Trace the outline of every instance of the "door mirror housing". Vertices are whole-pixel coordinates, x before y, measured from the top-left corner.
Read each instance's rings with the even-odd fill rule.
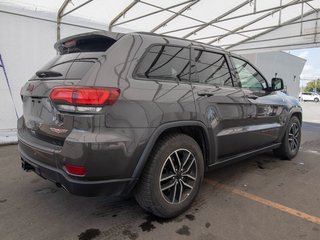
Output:
[[[285,89],[284,88],[284,84],[282,79],[280,78],[272,78],[271,83],[271,89],[269,90],[273,91],[277,91]]]

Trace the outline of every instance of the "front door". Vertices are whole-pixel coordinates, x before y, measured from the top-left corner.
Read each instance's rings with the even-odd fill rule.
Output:
[[[248,144],[248,150],[253,150],[273,144],[278,139],[279,133],[285,122],[282,116],[284,113],[284,107],[285,103],[281,95],[276,92],[270,92],[268,89],[268,84],[263,75],[256,70],[252,65],[245,60],[238,57],[231,57],[232,62],[233,64],[242,89],[245,95],[246,117],[244,139]]]

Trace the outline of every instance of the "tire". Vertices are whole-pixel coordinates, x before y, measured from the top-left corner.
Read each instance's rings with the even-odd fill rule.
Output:
[[[196,141],[188,135],[180,134],[172,134],[163,137],[157,142],[149,158],[139,182],[135,190],[135,199],[144,210],[162,218],[171,218],[179,215],[189,208],[197,195],[203,179],[204,171],[204,162],[202,152]],[[180,159],[180,168],[178,158]]]
[[[320,99],[316,98],[315,97],[314,102],[318,103],[320,101],[318,100]]]
[[[299,120],[296,116],[293,116],[290,120],[287,127],[285,134],[282,140],[281,146],[278,148],[273,150],[275,156],[280,157],[285,160],[290,160],[296,156],[299,150],[301,139],[301,124]]]

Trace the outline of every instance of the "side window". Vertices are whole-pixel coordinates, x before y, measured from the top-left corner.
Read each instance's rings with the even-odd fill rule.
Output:
[[[259,91],[263,90],[267,88],[267,85],[265,80],[261,75],[261,74],[254,69],[249,63],[243,60],[233,57],[232,57],[236,70],[237,74],[238,73],[241,84],[241,87],[247,89],[254,91]]]
[[[233,86],[231,75],[227,64],[225,56],[221,54],[200,50],[195,50],[195,59],[198,76],[197,82],[209,84],[217,86]]]
[[[159,79],[179,81],[189,81],[189,63],[190,65],[189,57],[190,49],[182,47],[170,46],[158,46],[158,45],[150,48],[142,60],[139,64],[136,72],[136,76],[140,78],[155,79]]]

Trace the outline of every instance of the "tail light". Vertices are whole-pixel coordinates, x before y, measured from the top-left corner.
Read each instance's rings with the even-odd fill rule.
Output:
[[[52,102],[56,104],[59,110],[66,111],[92,112],[99,112],[103,106],[107,105],[111,105],[115,103],[119,97],[120,93],[120,89],[116,88],[89,87],[81,86],[65,86],[61,87],[55,87],[50,91],[49,97]]]

